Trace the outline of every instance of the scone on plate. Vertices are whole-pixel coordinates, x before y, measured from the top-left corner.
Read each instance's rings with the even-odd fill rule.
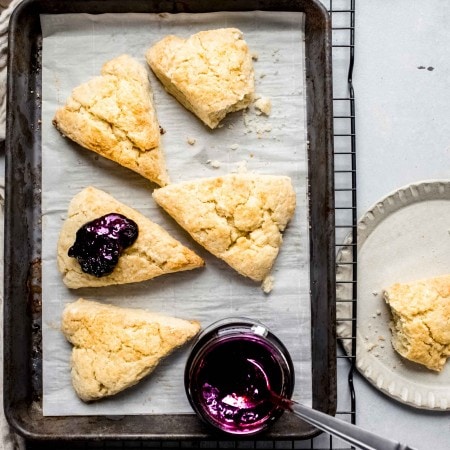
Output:
[[[137,60],[125,54],[104,63],[100,75],[75,88],[72,92],[65,105],[56,111],[53,121],[54,126],[64,135],[80,145],[122,165],[134,171],[161,186],[166,185],[169,181],[161,146],[160,129],[154,107],[151,87],[146,69]]]
[[[196,180],[169,185],[155,190],[153,194],[154,199],[170,215],[200,244],[214,255],[223,260],[239,273],[256,281],[262,281],[269,273],[277,257],[282,241],[282,232],[293,215],[296,204],[296,197],[290,178],[286,176],[262,175],[244,173]]]
[[[391,323],[392,343],[395,350],[402,356],[410,360],[423,365],[432,370],[441,371],[450,353],[450,275],[436,277],[404,283],[397,283],[384,290],[384,299],[390,307],[393,319]]]
[[[58,266],[67,287],[74,289],[84,287],[95,287],[144,281],[165,274],[198,268],[204,265],[204,260],[172,237],[161,227],[130,207],[118,201],[108,194],[93,187],[88,187],[76,195],[72,200],[69,206],[67,218],[62,227],[58,243]],[[107,240],[108,235],[105,231],[105,220],[101,226],[101,232],[107,236],[90,235],[82,234],[84,225],[112,213],[123,216],[130,222],[137,225],[137,237],[128,247],[118,249],[115,243]],[[101,258],[105,252],[112,252],[112,256],[116,256],[117,262],[111,273],[101,269],[103,262]],[[90,245],[77,252],[80,256],[73,255],[76,242],[80,237]],[[107,263],[110,259],[109,253],[106,257]],[[120,250],[118,256],[115,250]]]
[[[113,395],[137,383],[152,372],[162,359],[193,338],[200,331],[200,324],[196,321],[192,321],[166,316],[140,309],[124,308],[81,299],[69,304],[65,307],[62,318],[62,332],[72,345],[71,368],[72,384],[77,394],[82,400],[87,402]]]
[[[244,109],[252,102],[254,95],[254,72],[251,54],[240,30],[235,28],[223,28],[212,30],[202,31],[193,35],[186,39],[172,35],[167,36],[148,49],[146,53],[146,59],[152,70],[162,83],[167,91],[172,95],[186,108],[195,114],[210,128],[215,128],[228,113]]]

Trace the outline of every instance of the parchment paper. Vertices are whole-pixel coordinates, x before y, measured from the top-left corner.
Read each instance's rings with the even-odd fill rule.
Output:
[[[261,320],[285,343],[294,361],[296,373],[295,399],[311,403],[311,369],[306,130],[304,78],[304,18],[302,13],[249,12],[245,13],[179,14],[133,14],[92,16],[84,14],[41,16],[43,35],[42,149],[43,307],[43,407],[45,415],[104,415],[192,413],[184,392],[183,373],[189,345],[178,351],[165,360],[146,380],[114,397],[89,404],[80,401],[71,386],[70,367],[71,346],[59,330],[62,310],[67,303],[81,297],[127,307],[139,307],[178,317],[200,320],[203,327],[218,319],[231,316],[247,316]],[[296,214],[284,234],[284,243],[273,270],[274,288],[270,294],[264,294],[259,284],[243,277],[194,243],[187,234],[154,203],[150,195],[155,186],[140,176],[73,143],[59,134],[51,123],[55,110],[63,104],[74,87],[99,74],[103,62],[126,52],[145,64],[144,52],[149,46],[170,33],[186,37],[197,31],[228,26],[240,27],[250,48],[255,54],[256,92],[272,101],[271,116],[257,115],[253,109],[228,116],[221,128],[211,131],[162,89],[149,69],[160,124],[166,132],[162,137],[168,171],[172,182],[222,175],[244,169],[258,173],[287,175],[292,178],[297,194]],[[101,189],[147,216],[205,259],[206,268],[163,276],[147,282],[104,288],[69,290],[64,286],[56,264],[56,249],[59,233],[71,198],[89,184]]]

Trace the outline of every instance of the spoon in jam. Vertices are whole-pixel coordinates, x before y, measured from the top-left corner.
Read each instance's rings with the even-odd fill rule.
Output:
[[[252,375],[252,391],[245,394],[247,395],[236,395],[236,393],[231,393],[222,397],[222,402],[231,406],[240,408],[242,411],[255,409],[262,403],[269,402],[274,405],[292,413],[315,427],[335,436],[363,450],[413,450],[411,447],[382,437],[352,424],[306,406],[285,397],[280,396],[272,390],[269,380],[263,368],[255,359],[245,359],[248,366],[248,373]]]

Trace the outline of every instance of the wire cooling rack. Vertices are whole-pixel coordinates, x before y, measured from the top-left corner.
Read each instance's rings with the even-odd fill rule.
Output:
[[[355,0],[321,0],[328,10],[332,20],[333,94],[333,103],[335,186],[335,207],[336,223],[335,227],[336,245],[336,253],[341,248],[346,236],[352,234],[352,242],[356,242],[357,219],[356,206],[356,165],[355,108],[352,78],[354,59],[355,19]],[[341,440],[324,433],[312,439],[288,441],[249,440],[241,441],[139,441],[119,441],[47,442],[27,442],[27,450],[118,449],[134,450],[153,448],[242,448],[265,449],[288,449],[343,450],[355,448]],[[337,359],[337,408],[336,417],[352,423],[356,422],[355,406],[356,400],[353,384],[353,375],[356,357],[356,331],[357,257],[355,252],[351,263],[353,269],[351,297],[337,300],[341,302],[351,302],[352,317],[342,317],[339,321],[350,321],[352,330],[351,337],[351,351],[346,354],[338,344]]]

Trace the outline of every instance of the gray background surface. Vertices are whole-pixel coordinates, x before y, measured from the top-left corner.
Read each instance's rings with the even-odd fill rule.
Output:
[[[437,0],[422,1],[412,0],[367,0],[356,3],[356,58],[354,72],[354,82],[356,102],[356,113],[358,212],[360,216],[378,200],[390,192],[406,184],[428,179],[450,179],[450,86],[449,82],[450,64],[448,45],[450,41],[450,2]],[[356,376],[357,419],[358,425],[421,449],[450,449],[450,412],[429,412],[402,405],[381,394],[362,377]]]

